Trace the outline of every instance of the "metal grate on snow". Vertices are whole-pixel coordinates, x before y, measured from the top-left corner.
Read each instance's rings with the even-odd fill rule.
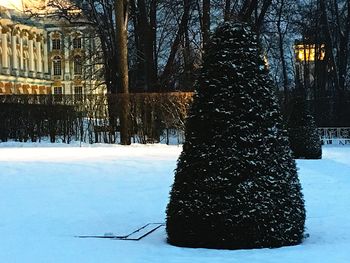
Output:
[[[93,235],[77,236],[75,237],[82,238],[102,238],[120,240],[127,240],[138,241],[147,236],[161,227],[166,225],[163,223],[149,223],[139,228],[127,235],[121,236],[117,235],[113,235],[113,233],[107,233],[103,235]]]

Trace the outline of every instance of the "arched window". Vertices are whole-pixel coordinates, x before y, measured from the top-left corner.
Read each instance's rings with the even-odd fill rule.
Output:
[[[53,72],[55,76],[57,76],[61,75],[62,68],[61,65],[62,64],[61,61],[61,57],[59,56],[55,56],[53,59]]]
[[[82,60],[81,56],[78,55],[74,57],[74,74],[77,75],[81,75],[82,73]]]
[[[75,37],[73,40],[73,48],[76,49],[81,49],[82,44],[81,39],[80,37]]]

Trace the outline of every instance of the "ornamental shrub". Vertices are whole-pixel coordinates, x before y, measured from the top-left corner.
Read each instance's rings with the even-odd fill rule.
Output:
[[[282,119],[274,92],[275,88],[269,77],[262,58],[256,36],[247,24],[235,22],[226,22],[218,27],[213,35],[204,59],[203,66],[200,73],[194,98],[185,127],[186,140],[175,171],[175,180],[170,193],[170,201],[167,207],[166,229],[169,243],[178,246],[237,249],[246,248],[276,247],[299,244],[303,239],[305,216],[304,202],[295,162],[292,157],[286,132],[282,125]]]

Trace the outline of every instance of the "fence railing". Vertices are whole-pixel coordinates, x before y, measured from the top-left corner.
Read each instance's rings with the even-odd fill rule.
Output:
[[[339,144],[341,145],[350,144],[350,127],[321,127],[317,129],[319,130],[318,131],[321,139],[324,145],[325,144]]]

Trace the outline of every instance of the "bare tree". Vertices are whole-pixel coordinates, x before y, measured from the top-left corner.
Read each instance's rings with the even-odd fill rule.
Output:
[[[209,41],[210,33],[210,17],[211,5],[210,0],[201,0],[203,1],[203,5],[202,11],[203,9],[202,21],[201,26],[202,24],[203,45],[204,51],[206,48],[206,46]]]
[[[135,44],[136,63],[134,71],[136,71],[134,83],[136,90],[147,91],[153,91],[158,90],[158,71],[157,48],[157,14],[158,0],[130,0],[130,7],[131,19],[133,27],[133,33]]]
[[[174,41],[172,43],[167,61],[165,66],[161,77],[161,81],[163,85],[167,85],[166,83],[170,76],[173,71],[173,67],[175,63],[175,58],[181,43],[181,41],[185,34],[188,29],[188,25],[190,17],[190,13],[191,1],[193,0],[183,0],[183,12],[175,37]]]

